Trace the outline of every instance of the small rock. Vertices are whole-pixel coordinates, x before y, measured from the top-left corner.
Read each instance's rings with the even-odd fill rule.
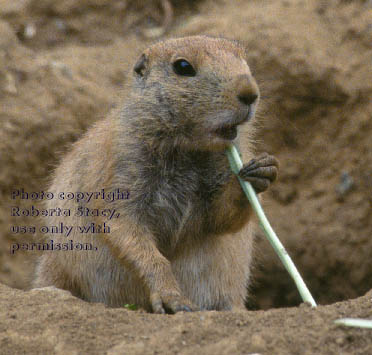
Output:
[[[31,23],[24,25],[23,36],[26,39],[33,39],[31,38],[35,37],[37,30],[35,25]]]
[[[354,182],[353,179],[349,174],[347,171],[343,172],[340,178],[340,182],[336,187],[336,191],[338,195],[338,199],[341,200],[342,200],[347,193],[351,191],[354,186]]]

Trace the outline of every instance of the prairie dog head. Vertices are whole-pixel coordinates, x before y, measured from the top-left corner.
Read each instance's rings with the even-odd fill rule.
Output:
[[[179,145],[186,148],[217,151],[225,149],[227,145],[237,137],[239,126],[248,122],[254,117],[259,99],[259,90],[246,61],[244,48],[236,42],[225,39],[202,36],[194,36],[167,40],[155,44],[144,51],[133,68],[134,79],[133,88],[136,97],[141,97],[143,108],[153,116],[148,122],[149,127],[156,136],[174,146]]]

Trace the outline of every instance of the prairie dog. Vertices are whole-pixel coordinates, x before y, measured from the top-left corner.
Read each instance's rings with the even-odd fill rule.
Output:
[[[49,234],[47,240],[56,243],[87,243],[93,245],[93,250],[45,251],[41,257],[36,272],[35,287],[53,286],[71,291],[75,295],[88,301],[102,302],[111,307],[135,304],[155,313],[201,310],[227,310],[243,308],[250,272],[252,243],[251,208],[236,178],[230,170],[225,152],[226,146],[236,139],[241,125],[251,125],[259,99],[259,90],[245,59],[245,49],[236,42],[225,39],[202,36],[193,36],[159,42],[145,50],[134,66],[129,90],[120,109],[95,125],[77,142],[61,162],[54,174],[50,190],[55,192],[128,191],[128,197],[110,202],[101,198],[88,202],[64,199],[58,201],[58,207],[72,211],[70,216],[53,216],[46,221],[50,226],[62,223],[74,227],[68,237]],[[277,176],[278,164],[273,156],[263,154],[242,167],[240,176],[251,183],[258,193],[264,191]],[[76,226],[88,226],[92,224],[109,226],[110,233],[82,233]],[[98,216],[81,216],[75,212],[86,208],[98,210]],[[121,216],[110,218],[101,211],[114,209]],[[56,200],[47,202],[46,208],[56,208]]]

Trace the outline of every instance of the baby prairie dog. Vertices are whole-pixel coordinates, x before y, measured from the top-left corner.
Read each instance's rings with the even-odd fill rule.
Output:
[[[252,244],[252,214],[250,206],[236,178],[230,170],[225,150],[228,145],[236,140],[241,125],[251,125],[259,99],[259,90],[245,59],[245,49],[236,42],[220,38],[195,36],[168,40],[154,44],[143,52],[134,66],[129,90],[121,109],[95,125],[76,143],[55,171],[50,191],[60,192],[93,191],[128,191],[128,198],[111,201],[96,199],[86,202],[73,200],[47,201],[47,208],[71,209],[71,216],[51,216],[47,222],[50,226],[61,224],[75,226],[68,237],[49,234],[48,239],[55,243],[91,243],[93,250],[43,251],[36,272],[35,287],[53,286],[71,291],[75,295],[87,301],[102,302],[111,307],[135,304],[155,313],[201,310],[227,310],[243,308],[250,271]],[[264,154],[242,166],[240,176],[251,183],[258,193],[266,190],[277,174],[278,163],[274,157]],[[82,216],[73,212],[86,207],[100,210],[115,209],[115,216],[111,219],[105,214]],[[110,233],[81,233],[76,226],[86,226],[92,224],[109,226]]]

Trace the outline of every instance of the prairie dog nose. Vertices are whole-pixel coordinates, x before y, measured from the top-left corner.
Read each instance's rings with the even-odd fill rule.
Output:
[[[238,99],[242,104],[249,105],[253,104],[256,100],[257,100],[258,96],[257,94],[249,93],[238,94]]]
[[[243,74],[238,76],[235,81],[236,85],[237,97],[240,103],[241,103],[248,106],[253,104],[258,99],[259,93],[258,87],[254,79],[250,76],[246,74]]]

